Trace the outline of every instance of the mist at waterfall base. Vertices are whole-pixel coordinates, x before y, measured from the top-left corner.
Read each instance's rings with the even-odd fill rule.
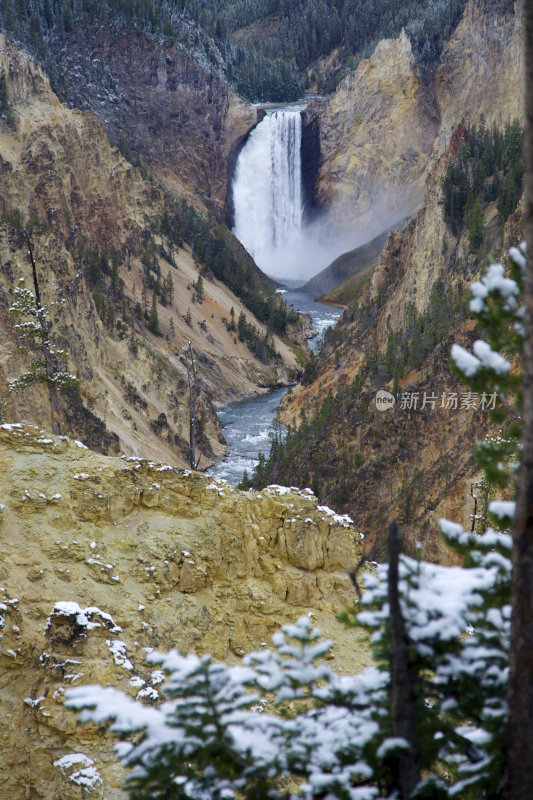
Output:
[[[283,283],[288,280],[305,282],[326,267],[338,256],[363,244],[388,227],[390,223],[379,210],[381,204],[377,201],[371,224],[354,225],[348,230],[341,230],[338,222],[330,219],[327,214],[311,222],[305,222],[305,199],[302,185],[301,154],[302,121],[301,112],[306,106],[291,106],[268,113],[252,131],[238,157],[232,183],[232,191],[234,214],[234,233],[252,256],[259,267],[271,277]]]
[[[246,248],[262,271],[275,280],[292,288],[295,284],[302,285],[331,264],[339,256],[364,244],[381,232],[381,228],[371,232],[358,230],[341,233],[326,217],[309,223],[303,223],[291,240],[277,246],[262,249]]]

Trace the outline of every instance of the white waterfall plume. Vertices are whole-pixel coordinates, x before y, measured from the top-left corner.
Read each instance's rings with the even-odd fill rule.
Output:
[[[393,225],[398,220],[390,216],[383,191],[377,186],[372,213],[360,221],[355,219],[341,220],[326,213],[306,225],[303,220],[303,199],[301,165],[302,111],[305,105],[281,108],[268,112],[263,120],[252,131],[238,157],[232,184],[234,214],[234,233],[246,248],[263,271],[282,282],[288,280],[307,280],[323,269],[342,253],[349,251],[369,241],[375,236]]]
[[[275,277],[292,277],[290,266],[299,244],[302,230],[303,203],[301,173],[301,138],[302,122],[300,113],[303,107],[292,107],[268,113],[250,135],[238,158],[233,183],[233,198],[235,217],[234,232],[262,269]]]

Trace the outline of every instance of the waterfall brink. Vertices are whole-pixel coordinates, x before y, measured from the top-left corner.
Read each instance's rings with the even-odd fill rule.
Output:
[[[301,235],[303,210],[301,171],[301,107],[281,109],[267,115],[252,132],[238,158],[233,183],[233,199],[235,215],[234,233],[254,258],[257,264],[268,273],[277,277],[287,277],[287,256],[298,244]]]

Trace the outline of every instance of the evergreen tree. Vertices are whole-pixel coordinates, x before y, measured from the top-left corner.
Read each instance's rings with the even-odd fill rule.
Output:
[[[469,238],[469,243],[470,249],[474,251],[479,248],[483,240],[483,213],[481,203],[479,197],[475,197],[468,212],[467,222],[467,226]]]
[[[239,315],[237,328],[240,341],[245,341],[247,333],[247,328],[248,324],[245,316],[242,310]]]
[[[525,302],[524,329],[518,321],[518,331],[524,333],[523,363],[524,367],[523,398],[523,422],[524,428],[516,512],[514,522],[513,576],[511,597],[513,606],[509,687],[509,718],[507,744],[508,752],[505,791],[506,800],[525,800],[529,790],[528,764],[533,750],[533,731],[531,725],[533,714],[533,685],[530,679],[530,666],[533,662],[533,91],[533,3],[527,2],[524,7],[526,81],[525,104],[526,131],[525,136],[525,231],[527,243],[527,262],[522,264],[525,271]]]
[[[110,0],[106,2],[63,0],[4,0],[0,5],[0,26],[3,31],[12,33],[29,49],[43,60],[47,69],[62,82],[56,56],[76,28],[83,30],[113,23],[153,39],[183,46],[214,71],[220,70],[222,62],[226,76],[243,96],[250,100],[292,101],[302,97],[308,66],[337,47],[336,67],[321,77],[324,90],[331,91],[349,69],[353,69],[361,58],[368,57],[380,39],[397,36],[404,28],[411,41],[414,55],[422,69],[431,69],[462,14],[466,0],[434,2],[427,0],[406,0],[399,4],[375,2],[369,14],[368,0],[308,0],[304,3],[268,2],[257,0],[200,3],[168,2],[155,3],[147,0]],[[235,44],[233,34],[248,24],[277,18],[280,23],[273,30],[242,44]],[[513,10],[511,0],[499,0],[498,7],[507,5]]]
[[[157,296],[155,288],[152,293],[152,301],[150,314],[149,319],[149,330],[154,334],[159,336],[160,334],[158,314],[157,307]]]
[[[119,266],[119,254],[114,248],[111,254],[112,269],[111,267],[111,286],[112,292],[114,296],[118,296],[120,292],[121,287],[121,283],[118,270]]]
[[[193,285],[195,292],[195,298],[200,305],[203,301],[204,295],[204,284],[203,280],[202,275],[199,275],[197,281]]]
[[[165,279],[164,279],[161,291],[161,302],[165,305],[170,304],[168,305],[173,305],[174,287],[173,280],[169,271]]]
[[[33,354],[30,369],[9,383],[9,390],[19,392],[37,383],[45,384],[48,390],[53,434],[61,434],[62,413],[58,390],[63,387],[76,386],[79,380],[67,370],[68,355],[65,350],[55,347],[51,341],[51,332],[50,305],[44,306],[41,301],[36,265],[31,240],[26,232],[25,236],[32,268],[34,292],[26,288],[23,277],[14,291],[15,298],[9,310],[14,319],[14,326],[19,342],[18,353]]]
[[[6,112],[8,105],[8,99],[7,86],[5,74],[2,69],[0,76],[0,113]]]

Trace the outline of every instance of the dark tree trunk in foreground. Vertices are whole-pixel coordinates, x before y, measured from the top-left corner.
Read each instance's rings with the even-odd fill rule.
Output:
[[[419,748],[414,716],[415,706],[415,695],[409,663],[409,646],[400,604],[399,585],[399,572],[400,538],[396,522],[392,522],[389,529],[389,550],[388,595],[390,614],[390,680],[389,701],[393,736],[405,739],[409,745],[409,750],[396,755],[396,784],[400,791],[400,799],[407,800],[421,779],[420,767]]]
[[[523,356],[524,376],[523,446],[514,529],[513,573],[512,578],[512,613],[507,770],[505,793],[506,800],[530,800],[532,795],[533,731],[533,0],[524,0],[526,82],[525,103],[526,120],[525,139],[525,233],[528,249],[525,287],[526,327]]]
[[[57,386],[52,382],[56,371],[53,357],[50,348],[49,336],[50,330],[50,324],[46,319],[45,315],[42,309],[36,266],[29,234],[25,233],[27,245],[32,267],[32,274],[36,306],[37,308],[37,316],[41,331],[40,336],[45,367],[46,381],[49,397],[51,416],[52,433],[56,435],[61,435],[61,425],[62,417],[61,408]]]

